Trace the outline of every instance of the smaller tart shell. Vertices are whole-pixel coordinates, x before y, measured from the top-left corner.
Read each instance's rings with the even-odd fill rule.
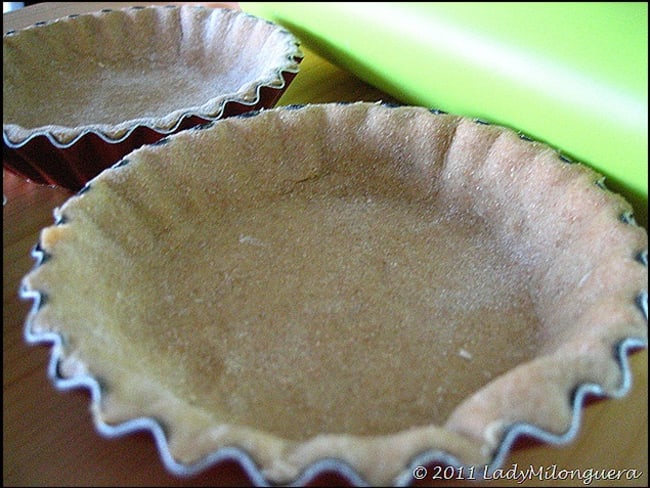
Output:
[[[77,191],[92,178],[136,148],[157,141],[171,133],[229,116],[274,106],[297,73],[302,56],[297,38],[280,26],[235,9],[169,5],[164,7],[131,7],[70,16],[3,34],[3,160],[8,169],[35,182],[58,185]]]

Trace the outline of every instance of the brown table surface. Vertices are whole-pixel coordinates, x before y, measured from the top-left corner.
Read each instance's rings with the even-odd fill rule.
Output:
[[[103,438],[94,428],[89,409],[90,396],[85,390],[57,391],[46,375],[49,352],[48,346],[28,346],[23,339],[23,326],[30,304],[20,299],[17,293],[21,277],[34,266],[30,251],[37,241],[40,229],[53,223],[52,211],[71,195],[69,191],[27,182],[3,170],[3,193],[7,200],[3,214],[3,484],[7,486],[62,485],[89,486],[109,485],[176,486],[222,486],[248,484],[243,472],[234,462],[218,465],[193,478],[177,478],[166,472],[149,433],[137,433],[114,439]],[[513,467],[543,469],[547,472],[567,470],[620,470],[617,481],[592,481],[591,486],[625,485],[630,486],[648,486],[648,351],[641,351],[630,357],[634,379],[632,391],[623,399],[598,402],[584,409],[583,422],[576,440],[567,446],[535,446],[515,451],[506,461],[504,469]],[[300,72],[280,101],[278,105],[341,101],[395,101],[390,97],[335,66],[303,46],[305,56]],[[24,27],[40,21],[129,3],[40,3],[3,15],[3,31]],[[560,486],[586,486],[582,479],[560,480],[557,475],[548,480],[533,479],[523,485]],[[483,483],[488,486],[506,485],[518,486],[512,479]],[[322,484],[336,484],[337,479],[325,476],[315,481]],[[416,482],[424,486],[432,482]],[[632,481],[626,478],[640,476]]]

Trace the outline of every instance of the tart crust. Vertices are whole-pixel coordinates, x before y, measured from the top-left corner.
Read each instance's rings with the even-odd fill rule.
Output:
[[[298,72],[302,56],[297,38],[280,26],[235,9],[169,5],[112,9],[65,17],[7,33],[3,37],[3,165],[15,173],[34,182],[58,185],[77,191],[89,180],[136,148],[159,140],[166,135],[222,118],[274,106]]]
[[[601,176],[582,164],[568,164],[549,146],[522,138],[512,130],[422,108],[357,103],[312,105],[265,110],[252,117],[234,117],[166,138],[162,143],[137,149],[54,212],[58,224],[43,230],[37,252],[44,258],[23,280],[22,296],[36,298],[27,326],[28,339],[56,341],[53,374],[60,381],[97,384],[94,412],[98,424],[108,428],[145,418],[158,424],[167,466],[180,473],[202,465],[222,448],[234,448],[250,458],[264,480],[289,483],[325,460],[334,459],[373,485],[406,482],[411,463],[436,456],[459,465],[494,466],[507,454],[514,427],[524,425],[557,437],[574,428],[576,393],[582,385],[598,385],[597,394],[616,396],[624,386],[626,345],[647,345],[647,233],[628,219],[632,209],[623,198],[604,189]]]
[[[207,121],[220,118],[227,102],[235,102],[254,107],[262,87],[284,88],[286,73],[296,73],[302,56],[294,36],[279,26],[234,9],[171,5],[112,9],[68,17],[6,34],[3,40],[4,61],[3,66],[3,130],[5,139],[16,147],[37,135],[45,134],[59,146],[69,145],[84,133],[93,132],[110,141],[119,141],[137,126],[145,126],[162,133],[171,133],[185,117],[197,116]],[[34,72],[41,73],[44,68],[58,76],[33,76]]]

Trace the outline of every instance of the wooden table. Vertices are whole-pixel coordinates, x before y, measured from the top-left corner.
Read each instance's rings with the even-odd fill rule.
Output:
[[[105,439],[95,431],[89,409],[90,395],[84,390],[61,392],[56,390],[45,375],[50,351],[46,346],[28,346],[23,339],[23,325],[30,304],[19,299],[17,292],[20,280],[34,265],[29,252],[37,241],[40,229],[53,223],[52,211],[72,194],[62,189],[36,185],[3,171],[3,192],[7,200],[3,210],[3,428],[3,484],[7,486],[62,485],[77,486],[125,485],[136,486],[222,486],[247,484],[247,479],[236,463],[223,463],[193,478],[176,478],[166,471],[160,460],[151,436],[146,433],[133,434],[116,439]],[[624,485],[629,486],[648,486],[648,354],[643,350],[631,358],[634,381],[633,389],[624,399],[599,402],[585,409],[582,428],[574,443],[561,447],[539,446],[517,451],[506,461],[505,469],[513,466],[563,470],[626,470],[619,481],[593,481],[592,486]],[[338,101],[394,101],[391,97],[334,66],[304,46],[305,57],[299,74],[278,104]],[[70,3],[39,4],[3,15],[3,31],[24,27],[38,21],[115,6],[116,3]],[[550,479],[523,484],[549,486],[585,486],[581,480]],[[485,482],[484,484],[518,486],[516,481]],[[336,478],[326,477],[316,480],[323,484],[336,484]],[[640,476],[637,480],[626,480],[632,469]]]

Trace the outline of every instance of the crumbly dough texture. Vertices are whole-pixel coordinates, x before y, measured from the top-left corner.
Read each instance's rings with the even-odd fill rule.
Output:
[[[169,133],[184,118],[194,115],[206,120],[218,119],[227,101],[253,105],[259,98],[260,87],[283,88],[285,72],[297,73],[301,52],[293,35],[279,26],[234,9],[216,9],[190,5],[158,7],[132,7],[63,18],[41,26],[34,26],[3,37],[3,131],[10,142],[19,144],[35,135],[44,134],[61,144],[68,144],[83,133],[94,132],[109,140],[118,140],[138,126],[150,127],[161,133]]]
[[[64,351],[59,370],[64,378],[86,373],[101,380],[102,398],[94,411],[99,420],[113,425],[140,416],[156,418],[164,426],[172,455],[180,462],[193,464],[223,446],[237,446],[248,452],[270,482],[288,483],[316,460],[333,457],[348,463],[371,484],[391,484],[414,457],[427,450],[442,450],[466,464],[488,464],[509,424],[523,421],[560,435],[571,425],[571,394],[581,382],[599,383],[607,393],[618,389],[622,376],[613,349],[625,337],[647,338],[646,320],[634,301],[647,287],[647,269],[634,258],[647,247],[647,232],[618,218],[631,207],[620,197],[596,185],[601,177],[583,165],[563,163],[552,148],[522,139],[511,130],[420,108],[359,103],[314,105],[266,110],[255,116],[224,119],[207,128],[170,136],[163,145],[143,147],[93,180],[88,191],[72,198],[56,211],[60,224],[43,230],[40,245],[50,257],[23,280],[26,288],[44,293],[48,299],[28,324],[34,333],[53,331],[63,336]]]

